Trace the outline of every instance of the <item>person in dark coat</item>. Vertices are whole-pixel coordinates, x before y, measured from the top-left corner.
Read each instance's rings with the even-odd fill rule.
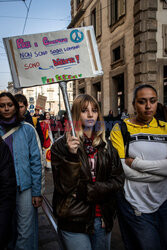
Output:
[[[35,128],[39,136],[41,144],[41,146],[43,146],[44,140],[43,134],[39,121],[36,117],[32,117],[30,114],[30,113],[27,109],[28,105],[27,98],[22,94],[17,94],[16,93],[15,98],[19,104],[20,110],[20,115],[24,117],[25,118],[24,120],[29,123],[33,125]]]
[[[109,110],[109,111],[108,115],[103,117],[103,118],[105,122],[105,135],[106,139],[108,139],[110,135],[110,130],[111,132],[112,128],[114,125],[115,118],[113,114],[113,110]]]
[[[33,117],[38,117],[36,118],[40,121],[44,119],[44,115],[39,113],[40,111],[40,109],[36,107],[35,109],[35,113],[34,113]]]
[[[14,165],[11,153],[7,145],[2,139],[2,137],[0,137],[0,249],[3,250],[7,246],[10,236],[10,231],[12,223],[12,217],[15,209],[16,199],[16,181]]]
[[[167,122],[167,107],[161,103],[158,102],[157,104],[157,108],[156,113],[154,117],[159,120]]]
[[[51,158],[54,183],[53,208],[55,217],[57,218],[59,230],[66,250],[110,250],[111,234],[115,213],[115,193],[123,188],[124,176],[122,166],[117,152],[112,146],[111,141],[106,142],[105,135],[105,127],[98,103],[92,96],[85,94],[81,94],[74,100],[72,108],[72,115],[76,133],[76,137],[67,132],[54,143],[51,149]]]

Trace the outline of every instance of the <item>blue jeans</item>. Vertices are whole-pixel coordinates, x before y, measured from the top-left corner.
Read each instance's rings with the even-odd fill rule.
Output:
[[[111,238],[111,231],[110,233],[106,233],[105,228],[102,228],[101,218],[95,218],[94,227],[95,232],[91,235],[82,233],[76,233],[60,230],[61,236],[63,240],[65,247],[66,250],[110,250]]]
[[[16,217],[12,234],[12,241],[13,242],[9,243],[8,249],[21,250],[38,250],[38,219],[37,208],[35,208],[32,204],[32,196],[31,189],[29,189],[22,192],[17,191],[16,200],[16,210],[15,219]]]
[[[134,210],[130,204],[130,203],[126,201],[123,194],[119,193],[117,194],[118,214],[118,218],[121,232],[125,247],[126,250],[166,250],[167,248],[167,201],[164,202],[156,212],[147,214],[143,213],[136,215]]]

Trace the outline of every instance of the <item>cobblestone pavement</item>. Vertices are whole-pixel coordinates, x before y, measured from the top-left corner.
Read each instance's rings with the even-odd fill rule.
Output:
[[[57,236],[54,230],[48,220],[42,208],[39,208],[38,212],[39,214],[39,250],[59,250],[59,248]],[[121,238],[118,224],[116,219],[112,233],[111,248],[111,250],[124,250],[123,244]],[[45,195],[50,202],[51,204],[52,199],[53,189],[53,185],[52,172],[50,171],[45,171],[46,181],[46,186]]]

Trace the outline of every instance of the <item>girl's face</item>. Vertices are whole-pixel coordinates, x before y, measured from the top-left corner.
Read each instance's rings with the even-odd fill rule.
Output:
[[[81,122],[83,127],[92,128],[93,128],[93,127],[95,124],[98,118],[98,112],[97,108],[93,107],[95,106],[89,102],[87,107],[86,107],[81,110],[80,119]]]
[[[0,99],[0,114],[5,120],[9,120],[13,117],[16,112],[16,110],[14,104],[10,98],[6,96],[2,97]]]
[[[137,92],[137,94],[134,105],[135,110],[137,114],[137,119],[146,123],[150,122],[155,114],[157,109],[157,96],[154,90],[150,88],[143,88]]]
[[[50,118],[50,114],[48,113],[46,113],[46,119],[49,120]]]

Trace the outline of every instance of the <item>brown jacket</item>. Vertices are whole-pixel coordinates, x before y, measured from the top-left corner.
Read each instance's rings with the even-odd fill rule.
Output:
[[[113,226],[113,220],[115,213],[115,194],[119,189],[123,188],[124,176],[122,166],[117,152],[113,147],[109,140],[107,150],[104,142],[97,147],[98,151],[96,173],[96,182],[93,182],[92,179],[87,156],[82,146],[79,149],[77,154],[73,154],[69,153],[66,143],[66,138],[63,136],[57,140],[51,149],[51,156],[54,184],[53,207],[55,216],[58,220],[58,225],[60,229],[72,232],[89,233],[93,233],[93,224],[95,216],[95,205],[99,203],[102,215],[106,226],[106,231],[111,231]]]

